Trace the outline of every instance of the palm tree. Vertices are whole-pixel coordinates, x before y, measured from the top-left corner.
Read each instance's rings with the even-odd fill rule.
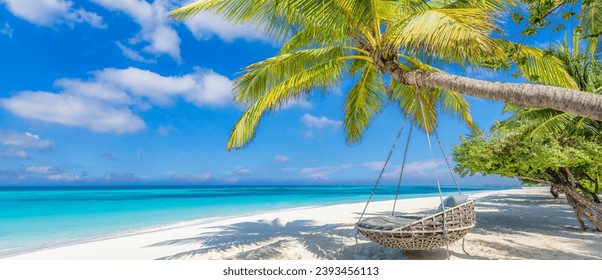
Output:
[[[520,108],[508,103],[504,110],[514,114],[496,126],[493,130],[510,131],[523,139],[554,139],[569,147],[575,145],[577,141],[589,141],[593,143],[602,143],[602,122],[551,109],[531,108]],[[553,196],[558,198],[560,192],[564,192],[569,203],[573,208],[581,227],[585,229],[581,216],[587,217],[598,229],[602,231],[602,221],[599,217],[602,212],[602,208],[595,203],[600,203],[600,199],[597,195],[601,182],[600,171],[596,167],[579,170],[574,174],[566,167],[558,174],[566,173],[571,183],[566,186],[552,182],[550,190]],[[563,45],[559,45],[550,51],[552,55],[562,61],[564,68],[581,90],[602,94],[602,64],[595,58],[596,44],[595,40],[588,40],[585,48],[581,47],[581,36],[573,35],[571,47],[566,39]],[[592,197],[593,202],[585,197]]]
[[[503,111],[512,113],[512,116],[500,124],[502,128],[521,133],[524,137],[533,138],[546,137],[550,135],[554,135],[558,137],[563,137],[582,136],[590,138],[596,138],[602,140],[602,122],[582,117],[568,113],[551,109],[531,108],[521,108],[507,103]],[[578,36],[573,36],[572,43],[572,47],[570,47],[567,40],[561,45],[556,46],[551,52],[553,56],[561,60],[567,72],[578,86],[580,90],[591,92],[602,95],[602,64],[595,57],[592,52],[596,49],[586,48],[582,48]],[[591,46],[590,41],[587,45]]]
[[[461,93],[488,99],[511,102],[517,106],[550,108],[602,121],[602,96],[580,91],[558,59],[546,56],[542,50],[491,37],[501,29],[496,24],[498,17],[514,5],[514,1],[492,0],[467,1],[463,0],[320,0],[264,0],[260,1],[234,0],[207,0],[196,2],[176,10],[171,15],[176,19],[184,19],[204,10],[212,11],[235,23],[248,23],[257,25],[283,44],[278,55],[248,66],[234,84],[235,101],[250,105],[233,129],[227,149],[243,147],[253,138],[255,130],[265,110],[275,110],[290,101],[306,98],[312,90],[332,88],[347,75],[355,77],[356,83],[346,95],[344,125],[349,143],[358,141],[372,118],[389,102],[397,103],[407,117],[429,134],[436,127],[439,108],[472,124],[469,107]],[[480,67],[511,61],[528,78],[543,84],[525,84],[490,82],[448,74],[434,67],[439,64],[450,63]]]
[[[499,124],[499,128],[517,133],[522,137],[531,138],[544,138],[552,136],[563,142],[569,142],[568,138],[574,140],[576,136],[591,141],[602,142],[602,122],[551,109],[529,108],[520,108],[507,103],[504,110],[514,114]],[[589,41],[586,48],[580,47],[580,37],[573,35],[572,46],[569,47],[568,40],[552,49],[552,55],[562,61],[566,70],[581,90],[602,94],[602,64],[595,57],[595,48],[590,48],[596,44]],[[584,174],[584,182],[576,182],[576,186],[585,194],[590,195],[597,204],[601,202],[597,195],[601,179],[598,174]],[[558,190],[552,186],[551,191],[554,196],[558,198]]]

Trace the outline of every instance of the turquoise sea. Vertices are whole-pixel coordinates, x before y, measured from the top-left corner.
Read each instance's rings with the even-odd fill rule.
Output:
[[[144,231],[193,220],[230,216],[237,216],[295,207],[326,205],[339,203],[366,202],[373,186],[282,186],[270,185],[265,186],[157,186],[87,187],[0,187],[0,258],[21,253],[52,247]],[[411,198],[437,195],[437,188],[433,186],[403,186],[400,191],[400,198]],[[375,195],[374,200],[385,200],[394,198],[396,186],[379,186]],[[468,193],[512,188],[489,186],[483,187],[463,186],[462,191]],[[444,186],[443,191],[450,194],[456,192],[455,186]]]

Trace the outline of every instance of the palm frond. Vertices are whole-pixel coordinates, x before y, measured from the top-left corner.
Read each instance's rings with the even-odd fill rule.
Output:
[[[476,128],[476,125],[473,120],[471,114],[471,110],[470,105],[467,101],[462,94],[452,91],[445,91],[440,93],[440,106],[449,116],[457,118],[465,123],[472,128]]]
[[[581,9],[580,13],[581,19],[581,26],[584,27],[583,31],[583,35],[587,38],[589,42],[588,49],[592,54],[596,54],[597,50],[601,48],[602,41],[599,40],[600,36],[602,36],[602,1],[598,0],[591,1],[582,1]]]
[[[257,127],[261,118],[266,110],[275,110],[293,100],[298,100],[306,96],[314,89],[321,87],[331,87],[340,81],[345,61],[338,59],[330,59],[303,69],[298,72],[293,74],[273,85],[268,82],[264,83],[258,83],[258,87],[266,86],[266,92],[257,92],[244,87],[245,85],[239,83],[236,88],[238,96],[240,100],[253,100],[252,104],[243,114],[236,124],[232,131],[231,136],[228,142],[227,149],[241,148],[248,144],[253,138]],[[253,80],[252,75],[248,79]]]
[[[344,62],[343,58],[348,51],[343,47],[333,46],[321,48],[300,50],[292,53],[281,54],[253,64],[246,67],[242,75],[234,83],[235,101],[242,103],[251,103],[256,101],[264,94],[280,84],[288,80],[297,78],[306,73],[311,69],[315,69],[315,65],[330,65],[337,66],[330,69],[322,69],[324,75],[330,75],[337,77],[340,75],[341,67]],[[316,79],[314,87],[319,88],[326,88],[331,85],[330,79]],[[328,63],[338,59],[338,63]]]
[[[501,39],[495,39],[499,44],[506,47],[513,46],[516,51],[511,58],[524,76],[530,81],[538,82],[547,85],[558,86],[573,89],[578,89],[578,85],[568,72],[563,63],[559,58],[538,48],[525,45],[517,45]]]
[[[433,9],[420,12],[403,22],[398,23],[398,27],[393,27],[389,40],[395,45],[401,46],[404,51],[410,54],[421,54],[447,62],[457,62],[461,63],[468,62],[474,64],[479,63],[484,55],[497,56],[502,50],[488,34],[498,29],[489,11],[473,8],[475,9]]]
[[[377,69],[371,64],[365,63],[364,71],[358,81],[347,94],[344,106],[345,110],[345,117],[343,125],[347,135],[346,142],[350,144],[360,141],[365,130],[374,116],[380,112],[386,101],[386,89],[381,76]]]
[[[505,11],[512,7],[517,6],[517,2],[510,0],[508,1],[500,0],[453,0],[432,0],[428,1],[428,5],[433,8],[440,9],[444,8],[447,9],[456,9],[477,8],[481,8],[485,9],[494,10]]]
[[[397,103],[403,114],[415,125],[426,133],[431,133],[436,128],[438,120],[438,116],[436,108],[436,100],[430,96],[430,89],[421,88],[414,86],[403,85],[393,80],[391,83],[391,89],[392,91],[391,100]]]

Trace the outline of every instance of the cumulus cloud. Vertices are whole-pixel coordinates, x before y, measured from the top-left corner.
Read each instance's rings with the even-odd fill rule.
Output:
[[[10,38],[14,37],[13,36],[13,34],[14,30],[11,27],[8,22],[5,22],[4,26],[0,29],[0,34],[4,35]]]
[[[332,120],[326,117],[317,117],[309,114],[305,114],[302,118],[302,122],[309,128],[315,128],[319,129],[327,127],[332,127],[330,128],[336,129],[341,127],[343,122],[342,121]]]
[[[75,127],[86,127],[93,131],[102,132],[128,133],[138,131],[145,127],[144,121],[134,114],[127,108],[114,108],[105,104],[81,97],[69,94],[58,94],[47,92],[24,91],[11,98],[0,100],[0,105],[14,114],[27,119],[35,120]]]
[[[50,140],[41,138],[37,135],[29,132],[20,132],[0,130],[0,157],[4,157],[22,159],[29,159],[30,155],[29,151],[46,151],[51,149],[53,144]]]
[[[277,155],[274,157],[274,161],[281,163],[291,162],[292,160],[291,158],[286,156],[281,155]]]
[[[263,30],[249,25],[235,24],[226,21],[223,17],[209,12],[203,11],[185,21],[184,24],[198,40],[204,40],[209,39],[215,36],[226,42],[231,42],[237,39],[241,39],[253,41],[271,42],[270,38],[264,34]]]
[[[156,0],[151,3],[141,0],[122,0],[118,1],[112,0],[91,0],[95,3],[106,9],[124,13],[140,26],[141,30],[133,37],[128,41],[132,45],[143,44],[142,51],[152,54],[159,55],[166,54],[178,61],[181,59],[180,54],[180,39],[177,33],[170,24],[168,13],[172,5],[165,1]]]
[[[29,132],[19,132],[0,130],[0,145],[20,148],[40,150],[46,150],[52,148],[52,142],[47,139],[42,139],[39,135],[33,134]]]
[[[64,24],[85,23],[97,28],[104,28],[108,27],[103,22],[102,17],[95,13],[87,11],[81,8],[73,8],[74,2],[67,0],[0,0],[0,3],[5,4],[10,12],[14,15],[36,25],[47,26],[53,26],[59,24]]]
[[[94,72],[91,79],[85,80],[65,78],[56,81],[55,86],[61,89],[58,93],[39,91],[23,91],[10,98],[0,99],[0,106],[23,118],[76,127],[84,127],[97,132],[130,133],[139,131],[147,127],[145,123],[132,109],[148,109],[151,105],[162,106],[170,106],[179,98],[198,106],[224,106],[232,103],[232,97],[230,91],[232,82],[228,78],[208,70],[197,69],[192,73],[179,76],[165,76],[146,70],[131,67],[124,69],[109,68]]]
[[[127,92],[133,97],[144,98],[157,105],[171,105],[174,101],[174,99],[180,97],[198,106],[205,105],[226,105],[232,102],[231,88],[232,82],[226,77],[209,70],[198,69],[193,73],[180,76],[165,76],[146,70],[131,67],[126,69],[119,69],[109,68],[95,72],[96,81],[104,85],[110,85]]]

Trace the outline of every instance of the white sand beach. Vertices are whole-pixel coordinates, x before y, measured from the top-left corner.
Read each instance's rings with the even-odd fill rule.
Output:
[[[185,226],[68,246],[13,256],[7,259],[47,260],[52,259],[117,260],[132,259],[139,260],[160,259],[177,260],[200,259],[272,259],[288,260],[303,259],[446,259],[446,252],[444,248],[427,251],[402,251],[383,247],[360,236],[356,244],[354,226],[365,203],[353,203],[310,208],[294,209],[220,220],[202,221]],[[581,231],[573,212],[564,198],[554,200],[546,187],[527,188],[475,194],[470,197],[476,201],[477,225],[466,237],[463,252],[461,240],[449,246],[451,259],[602,259],[602,233],[591,230]],[[426,213],[433,210],[439,202],[439,197],[399,200],[397,208],[400,213]],[[367,215],[378,215],[391,210],[392,201],[371,202]]]

